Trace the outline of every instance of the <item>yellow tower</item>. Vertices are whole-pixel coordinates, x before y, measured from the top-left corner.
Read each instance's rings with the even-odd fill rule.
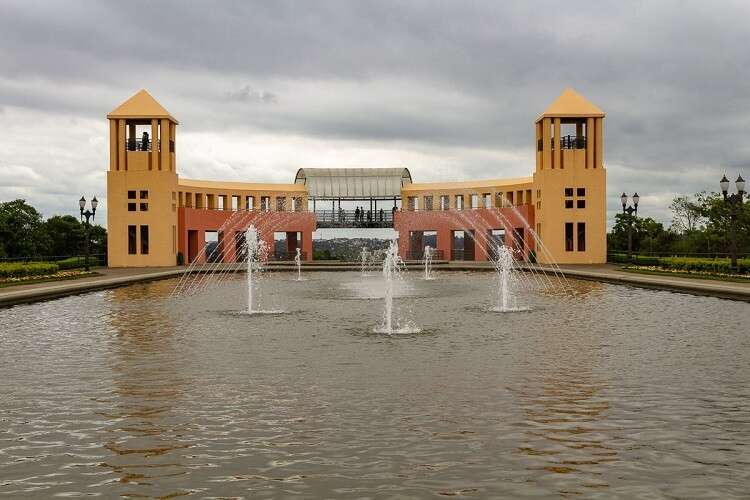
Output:
[[[535,218],[538,232],[548,252],[537,248],[538,261],[549,264],[553,259],[559,263],[577,264],[606,262],[606,172],[603,161],[603,126],[604,112],[569,87],[562,93],[536,121],[536,133],[537,147],[534,181],[536,192]]]
[[[110,162],[107,181],[108,264],[113,267],[172,266],[176,264],[178,215],[176,194],[178,178],[175,163],[175,136],[177,120],[145,90],[141,90],[107,115],[110,127]]]

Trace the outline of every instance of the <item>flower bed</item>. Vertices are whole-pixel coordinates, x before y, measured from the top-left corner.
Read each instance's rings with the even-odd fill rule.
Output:
[[[706,258],[682,257],[667,257],[645,256],[634,255],[632,261],[628,260],[626,255],[618,254],[614,254],[609,256],[611,262],[631,264],[631,267],[655,268],[660,270],[677,271],[688,273],[699,273],[717,275],[724,275],[741,276],[750,275],[750,259],[738,259],[738,271],[732,270],[730,259],[724,258],[718,258],[714,259]]]
[[[59,268],[57,264],[46,262],[31,262],[27,263],[19,262],[10,262],[8,263],[0,263],[0,280],[13,278],[34,277],[52,275],[58,272]]]
[[[6,277],[0,277],[0,286],[16,284],[23,284],[28,282],[45,281],[50,281],[63,280],[95,275],[98,273],[77,269],[71,270],[59,271],[51,274],[33,275]]]

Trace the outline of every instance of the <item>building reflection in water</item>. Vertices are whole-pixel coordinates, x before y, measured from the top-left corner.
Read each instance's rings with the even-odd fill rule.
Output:
[[[514,384],[508,388],[516,397],[521,413],[525,418],[524,429],[515,454],[529,473],[527,480],[545,489],[552,490],[564,496],[573,496],[608,488],[606,469],[619,459],[614,443],[616,428],[606,420],[610,406],[607,396],[608,382],[601,376],[607,333],[606,325],[596,325],[597,317],[593,312],[602,299],[602,283],[575,282],[574,296],[568,300],[577,301],[585,296],[591,307],[576,307],[583,315],[577,318],[561,317],[555,329],[539,333],[528,345],[529,350],[525,360],[519,360],[522,373]]]
[[[178,409],[185,390],[191,383],[184,371],[179,342],[163,298],[167,293],[167,282],[161,282],[139,286],[119,288],[107,292],[108,316],[112,333],[109,343],[111,351],[111,382],[110,397],[100,401],[102,408],[100,415],[109,422],[103,447],[111,452],[110,457],[101,465],[111,470],[115,479],[108,474],[106,480],[97,484],[112,483],[113,495],[160,497],[178,496],[188,492],[181,487],[187,470],[184,453],[178,452],[190,446],[191,424]],[[146,286],[151,289],[144,293]]]

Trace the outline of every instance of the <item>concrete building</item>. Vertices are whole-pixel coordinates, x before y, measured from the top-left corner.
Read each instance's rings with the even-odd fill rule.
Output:
[[[252,224],[273,250],[271,258],[288,259],[300,248],[305,259],[312,260],[312,234],[318,227],[393,228],[398,232],[400,253],[404,259],[420,259],[427,244],[437,252],[436,257],[451,260],[487,260],[500,242],[515,249],[519,259],[534,259],[543,263],[602,263],[606,261],[606,172],[603,161],[603,112],[573,90],[567,88],[535,121],[536,164],[532,177],[433,183],[413,183],[408,169],[299,169],[293,184],[276,184],[180,179],[176,163],[178,121],[143,89],[107,115],[110,125],[110,162],[108,174],[108,257],[110,266],[171,266],[177,262],[179,253],[185,263],[209,260],[232,262],[240,258],[245,229]],[[342,208],[342,204],[356,205],[356,210]]]

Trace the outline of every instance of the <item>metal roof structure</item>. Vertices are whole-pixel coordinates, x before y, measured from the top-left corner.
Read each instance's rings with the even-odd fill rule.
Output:
[[[304,184],[310,197],[320,199],[389,199],[401,196],[401,188],[412,183],[411,175],[407,168],[299,168],[295,178],[295,184]]]

